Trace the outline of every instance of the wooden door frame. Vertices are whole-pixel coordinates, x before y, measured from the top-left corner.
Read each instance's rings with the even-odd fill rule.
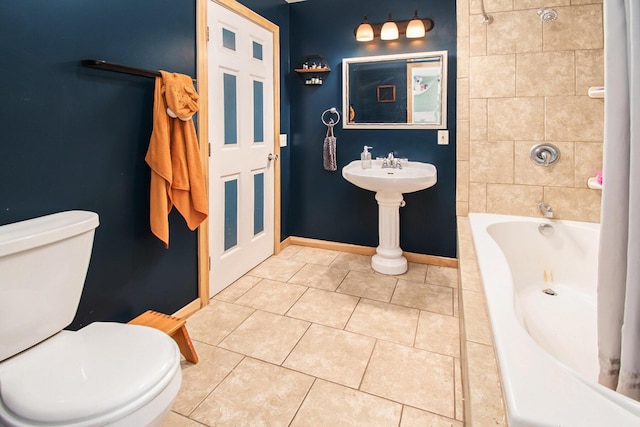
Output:
[[[274,98],[273,102],[274,122],[274,140],[273,153],[279,157],[280,153],[279,135],[280,131],[280,62],[279,27],[238,2],[234,0],[196,0],[196,25],[197,79],[200,105],[198,116],[198,132],[200,144],[200,151],[207,187],[209,183],[209,148],[208,115],[209,111],[208,94],[208,79],[207,12],[208,2],[212,1],[244,17],[269,31],[273,34],[273,76]],[[210,268],[209,235],[209,218],[201,224],[198,230],[198,300],[200,308],[208,305],[210,297],[209,292]],[[281,181],[280,172],[280,160],[273,161],[274,171],[274,255],[280,252],[281,215],[280,210],[281,197],[280,190]]]

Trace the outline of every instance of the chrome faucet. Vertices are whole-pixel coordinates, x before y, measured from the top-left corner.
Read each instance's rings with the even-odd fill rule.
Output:
[[[546,203],[542,202],[538,204],[538,207],[542,214],[545,218],[553,218],[554,216],[553,210],[551,206]]]
[[[393,152],[390,152],[387,157],[388,158],[384,158],[382,164],[382,168],[387,168],[402,169],[402,165],[401,164],[400,159],[398,159],[394,158]]]

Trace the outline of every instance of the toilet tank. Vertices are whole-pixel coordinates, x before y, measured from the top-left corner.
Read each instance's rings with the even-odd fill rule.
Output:
[[[36,344],[63,329],[71,323],[76,313],[87,272],[93,244],[94,231],[99,223],[98,214],[85,211],[66,211],[2,226],[0,226],[0,361]]]

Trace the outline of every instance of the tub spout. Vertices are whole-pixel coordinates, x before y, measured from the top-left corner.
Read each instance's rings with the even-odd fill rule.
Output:
[[[542,202],[538,204],[539,209],[544,217],[547,218],[553,218],[554,215],[553,210],[549,204]]]

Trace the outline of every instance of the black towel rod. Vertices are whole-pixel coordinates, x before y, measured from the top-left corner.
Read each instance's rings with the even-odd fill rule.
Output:
[[[145,77],[152,78],[161,76],[160,72],[124,65],[114,63],[102,60],[90,59],[85,59],[80,61],[82,66],[110,71]],[[193,78],[194,83],[197,81]]]

